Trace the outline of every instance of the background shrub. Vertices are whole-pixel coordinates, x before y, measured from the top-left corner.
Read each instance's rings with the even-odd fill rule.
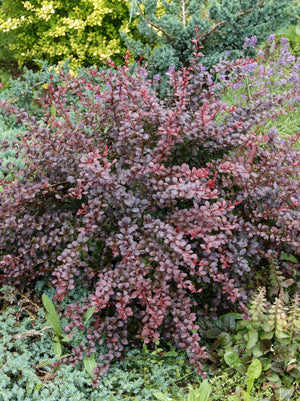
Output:
[[[208,67],[218,62],[221,57],[225,57],[226,52],[230,52],[230,59],[240,58],[240,52],[245,37],[256,36],[258,45],[267,39],[269,35],[288,25],[298,23],[300,12],[299,5],[289,0],[262,1],[252,0],[225,0],[221,1],[185,0],[130,0],[131,6],[131,14],[138,17],[139,23],[137,27],[141,35],[139,39],[127,37],[126,42],[130,50],[135,54],[136,60],[143,56],[143,62],[148,64],[148,69],[153,75],[166,73],[170,65],[174,65],[176,69],[187,64],[193,52],[193,43],[195,28],[199,27],[200,40],[199,45],[203,46],[204,57],[202,63]],[[121,37],[126,38],[125,33]]]
[[[2,0],[0,12],[0,23],[1,37],[7,35],[6,39],[10,44],[10,48],[20,65],[38,60],[46,60],[53,65],[65,60],[70,59],[73,67],[101,64],[100,57],[106,58],[110,57],[117,61],[121,62],[126,50],[118,32],[121,29],[128,33],[134,31],[134,24],[129,24],[128,6],[125,0],[109,0],[47,1],[43,0],[27,1],[16,0],[18,1]]]
[[[85,341],[60,361],[75,364],[96,351],[96,345],[105,346],[94,372],[96,376],[103,375],[113,359],[120,357],[125,348],[138,342],[151,343],[161,339],[182,348],[201,372],[201,361],[206,355],[200,343],[198,316],[216,310],[218,314],[225,310],[239,308],[247,315],[246,303],[250,289],[257,285],[257,274],[272,256],[281,265],[282,253],[294,253],[299,245],[299,154],[294,147],[300,132],[282,141],[272,130],[259,135],[258,130],[268,121],[292,110],[299,100],[299,84],[290,84],[300,67],[290,56],[287,43],[283,42],[282,55],[293,71],[284,80],[272,70],[260,68],[255,60],[243,59],[218,63],[210,73],[205,70],[197,54],[189,68],[169,72],[171,90],[164,100],[158,98],[150,80],[145,79],[147,72],[142,66],[131,76],[129,64],[100,71],[92,69],[87,72],[90,78],[61,73],[61,85],[54,86],[50,83],[39,100],[44,112],[43,119],[32,117],[3,100],[0,107],[8,114],[15,114],[27,127],[21,141],[13,146],[16,151],[25,150],[26,168],[16,174],[16,181],[6,185],[0,195],[0,223],[3,231],[0,238],[1,282],[25,287],[45,276],[56,286],[56,301],[62,300],[72,290],[85,287],[88,294],[83,300],[69,305],[64,311],[73,321],[64,328],[70,335],[83,329],[82,317],[91,306],[96,307]],[[225,89],[238,90],[247,81],[250,88],[235,106],[228,106],[220,100]],[[291,274],[283,269],[283,275]]]
[[[0,123],[0,142],[8,145],[4,151],[0,151],[0,179],[8,180],[13,179],[14,175],[11,168],[9,168],[9,164],[13,164],[15,169],[19,170],[25,167],[25,163],[23,159],[24,155],[21,154],[18,156],[13,148],[14,142],[20,138],[24,132],[24,128],[20,127],[11,127],[8,121],[1,116]]]

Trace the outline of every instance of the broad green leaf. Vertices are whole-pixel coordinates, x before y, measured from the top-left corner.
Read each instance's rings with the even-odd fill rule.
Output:
[[[300,377],[300,368],[298,367],[296,368],[294,368],[289,371],[289,375],[295,378],[299,379]]]
[[[284,366],[283,362],[278,362],[280,361],[276,362],[276,361],[271,363],[271,370],[277,373],[281,373],[284,372]]]
[[[241,363],[239,356],[236,352],[234,352],[230,351],[230,352],[225,353],[224,358],[225,361],[228,366],[235,368]]]
[[[187,401],[197,401],[196,394],[193,388],[190,388],[189,393],[187,399]]]
[[[250,364],[248,368],[247,373],[248,376],[254,378],[252,379],[256,379],[261,375],[262,371],[262,364],[259,359],[254,359],[251,364]]]
[[[83,324],[86,325],[88,321],[89,321],[93,314],[96,308],[96,306],[94,306],[90,308],[85,314],[82,319]]]
[[[258,331],[249,331],[247,335],[248,339],[247,346],[246,344],[246,349],[251,349],[257,344],[258,338]]]
[[[175,350],[171,350],[171,351],[166,352],[162,355],[165,357],[174,357],[178,356],[178,354]]]
[[[60,341],[63,342],[68,343],[73,339],[68,337],[70,336],[68,335],[63,335],[65,336],[61,337]]]
[[[163,401],[173,401],[173,399],[169,397],[168,397],[164,394],[160,392],[155,393],[153,394],[158,400]]]
[[[266,332],[268,333],[272,331],[272,327],[268,322],[264,322],[261,327],[263,331],[264,332],[260,332],[260,336],[261,340],[263,338],[268,338],[262,335]],[[273,333],[271,333],[271,336],[273,336]]]
[[[88,372],[91,377],[93,377],[93,370],[97,365],[96,361],[95,360],[95,355],[93,354],[88,357],[85,355],[83,359],[83,362],[85,370]]]
[[[233,395],[229,395],[228,397],[228,401],[241,401],[240,398],[236,397],[238,396]]]
[[[286,345],[280,344],[274,346],[274,351],[273,360],[275,361],[279,361],[279,362],[290,359],[293,357],[294,352],[292,348]]]
[[[209,401],[210,395],[212,391],[212,387],[209,383],[207,379],[201,383],[201,384],[198,391],[196,393],[196,401]]]
[[[224,332],[222,333],[218,336],[218,338],[219,344],[223,347],[224,347],[228,344],[230,343],[231,339],[230,335],[229,334],[229,333]]]
[[[232,314],[228,313],[230,314],[226,314],[224,318],[224,326],[225,330],[232,332],[234,332],[235,331],[236,323],[235,319]]]
[[[46,318],[48,319],[54,330],[54,332],[56,336],[60,336],[61,334],[61,329],[58,316],[53,303],[52,302],[44,293],[42,296],[42,300],[44,307],[48,313],[47,315],[46,313]]]
[[[281,382],[281,379],[279,375],[275,373],[272,374],[267,376],[266,375],[267,380],[275,383],[277,382]]]
[[[236,368],[237,372],[242,376],[245,376],[246,372],[246,367],[244,363],[239,364]]]
[[[55,342],[53,342],[53,346],[54,354],[59,358],[60,358],[62,354],[62,348],[60,342],[53,341]]]
[[[277,339],[281,340],[284,339],[288,339],[290,338],[289,334],[283,331],[275,330],[275,334]]]
[[[261,344],[256,344],[252,349],[251,351],[254,357],[258,358],[259,357],[263,355],[265,353],[261,350],[260,345]]]
[[[219,328],[215,327],[212,328],[208,330],[207,329],[206,336],[208,338],[216,338],[220,335],[221,331]]]
[[[299,263],[295,256],[291,255],[287,255],[286,253],[282,253],[281,255],[281,259],[292,262],[293,263]]]
[[[243,401],[250,401],[254,400],[253,401],[257,399],[253,398],[252,398],[250,394],[248,393],[250,392],[242,391]]]

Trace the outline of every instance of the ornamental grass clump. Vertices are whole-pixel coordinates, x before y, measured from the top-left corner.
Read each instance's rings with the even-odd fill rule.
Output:
[[[247,315],[245,304],[256,275],[272,256],[280,264],[281,252],[294,253],[299,243],[299,155],[294,146],[300,135],[299,131],[284,141],[272,132],[257,133],[265,123],[291,111],[299,100],[299,86],[281,82],[279,91],[273,92],[266,71],[260,70],[255,59],[223,60],[208,73],[200,63],[200,55],[197,49],[189,67],[169,72],[170,89],[164,100],[159,98],[151,80],[146,80],[145,68],[138,68],[131,76],[128,55],[122,68],[111,63],[107,71],[91,69],[84,78],[61,72],[62,85],[54,86],[50,83],[38,100],[44,109],[44,118],[37,119],[3,100],[1,106],[3,112],[15,115],[28,128],[22,137],[14,142],[14,150],[25,152],[26,168],[14,172],[14,180],[2,182],[3,189],[0,193],[0,255],[1,283],[26,287],[45,276],[56,288],[56,302],[63,300],[70,291],[85,287],[89,295],[81,302],[69,305],[65,311],[71,322],[64,329],[70,336],[77,330],[85,330],[81,318],[94,305],[95,310],[84,342],[59,361],[75,364],[94,353],[99,345],[105,347],[94,370],[95,378],[103,375],[113,359],[121,357],[125,347],[164,340],[187,351],[191,360],[202,373],[201,361],[206,356],[198,330],[197,318],[200,314],[238,309]],[[234,85],[254,80],[249,100],[232,107],[221,101],[222,93]]]

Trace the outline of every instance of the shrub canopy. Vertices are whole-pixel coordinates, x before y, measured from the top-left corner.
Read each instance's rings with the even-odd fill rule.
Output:
[[[37,60],[46,60],[52,65],[70,59],[72,67],[101,65],[100,57],[105,59],[109,57],[121,63],[126,51],[124,44],[119,35],[120,29],[128,33],[134,30],[134,24],[129,23],[128,5],[126,0],[78,0],[74,1],[66,0],[47,1],[43,0],[25,1],[2,0],[0,12],[0,30],[3,35],[7,34],[7,40],[11,39],[10,47],[20,65]],[[14,36],[8,35],[12,32],[16,33]]]
[[[191,362],[196,363],[200,372],[205,352],[201,345],[197,319],[200,314],[239,308],[247,315],[245,305],[250,290],[257,285],[257,273],[268,267],[269,260],[276,258],[280,266],[282,252],[294,253],[299,245],[299,154],[294,147],[300,136],[300,131],[284,141],[274,129],[259,134],[265,123],[293,110],[299,100],[299,63],[288,52],[288,44],[283,41],[280,62],[263,68],[253,59],[226,60],[214,66],[213,72],[207,72],[196,53],[190,67],[168,73],[171,89],[164,100],[156,95],[156,81],[146,79],[147,70],[140,66],[132,76],[128,61],[120,68],[113,64],[106,70],[89,69],[85,77],[75,76],[62,72],[59,86],[51,82],[39,99],[44,111],[43,119],[32,117],[3,100],[0,107],[8,114],[15,114],[27,127],[27,131],[13,146],[15,150],[25,152],[26,167],[17,172],[12,164],[15,180],[2,180],[3,189],[0,193],[0,279],[2,283],[26,286],[44,277],[56,287],[56,299],[61,300],[71,291],[84,287],[88,295],[82,301],[69,306],[66,311],[73,321],[65,329],[69,334],[77,328],[83,330],[82,318],[89,307],[96,306],[92,325],[83,344],[62,360],[77,363],[86,355],[95,352],[95,344],[105,345],[107,350],[100,358],[95,375],[102,375],[112,359],[120,357],[126,345],[141,341],[147,343],[162,338],[188,351]],[[236,93],[236,106],[228,105],[220,99],[226,89]],[[285,70],[284,79],[278,72],[283,60]],[[4,141],[2,148],[12,147]]]

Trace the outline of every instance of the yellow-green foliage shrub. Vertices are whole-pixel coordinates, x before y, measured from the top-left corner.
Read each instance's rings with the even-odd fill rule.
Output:
[[[37,59],[46,60],[51,64],[56,64],[70,58],[72,67],[95,65],[101,65],[100,58],[111,58],[116,62],[122,61],[126,48],[119,35],[120,28],[126,32],[133,29],[133,24],[129,23],[128,5],[126,0],[32,0],[28,1],[16,0],[2,0],[0,14],[0,31],[8,34],[15,31],[14,41],[10,43],[10,48],[15,54],[18,63],[22,65]]]

